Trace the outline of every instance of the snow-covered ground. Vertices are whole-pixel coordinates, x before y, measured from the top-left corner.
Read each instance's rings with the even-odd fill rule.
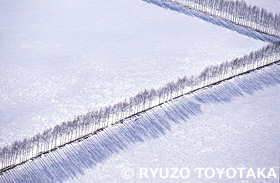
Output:
[[[219,63],[242,56],[267,44],[201,20],[155,6],[139,0],[132,1],[126,0],[114,0],[109,2],[97,1],[52,0],[46,1],[37,0],[19,1],[14,0],[8,1],[0,1],[0,100],[0,147],[27,136],[31,137],[35,134],[64,121],[73,119],[74,115],[83,114],[99,107],[121,101],[126,97],[134,95],[145,88],[158,87],[179,77],[196,73],[211,64]]]
[[[280,65],[273,66],[228,81],[221,84],[170,102],[141,115],[138,120],[124,123],[108,129],[83,141],[66,146],[52,153],[46,155],[15,169],[11,172],[0,176],[0,181],[10,180],[16,182],[54,182],[58,181],[87,183],[96,182],[108,183],[113,182],[247,182],[270,182],[275,183],[279,181],[280,126],[279,107],[280,98],[279,94],[280,86]],[[155,172],[157,168],[163,168],[163,176],[169,175],[163,179],[158,171],[153,178],[151,170]],[[198,172],[192,171],[198,168],[208,168],[207,174],[203,171],[200,179]],[[229,174],[223,173],[220,178],[216,169],[230,169]],[[171,179],[172,168],[183,170],[181,175],[177,172]],[[263,171],[263,175],[257,175],[258,168]],[[242,178],[238,168],[244,168]],[[206,178],[212,176],[212,167],[215,171],[214,178]],[[190,176],[186,178],[187,174],[187,167],[190,171]],[[166,169],[171,171],[166,174]],[[251,173],[247,173],[251,167]],[[226,176],[235,177],[231,179]],[[233,176],[234,171],[238,172]],[[272,169],[271,174],[268,172]]]

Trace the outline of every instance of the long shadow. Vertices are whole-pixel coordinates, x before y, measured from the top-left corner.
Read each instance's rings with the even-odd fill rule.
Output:
[[[150,4],[154,4],[163,8],[168,9],[179,12],[184,14],[202,19],[215,25],[221,26],[247,36],[255,39],[263,41],[272,43],[276,43],[280,41],[280,38],[262,33],[255,30],[238,25],[219,17],[215,16],[199,11],[194,10],[187,7],[179,3],[170,1],[171,0],[163,0],[165,1],[159,0],[142,0]]]
[[[139,115],[120,124],[107,128],[93,136],[76,143],[65,146],[9,171],[0,176],[0,183],[12,183],[16,182],[25,183],[63,182],[64,180],[71,179],[84,174],[85,170],[93,168],[97,165],[104,163],[107,159],[115,154],[121,153],[135,144],[140,143],[163,136],[169,131],[172,131],[172,125],[182,125],[190,120],[194,117],[203,113],[202,105],[226,103],[232,102],[234,99],[248,95],[254,95],[255,92],[269,88],[280,84],[280,65],[276,64],[233,79],[195,93],[191,95],[181,97]]]
[[[249,76],[241,77],[237,77],[232,80],[227,81],[220,85],[216,87],[214,87],[210,90],[205,90],[200,92],[194,97],[198,102],[203,104],[218,103],[227,103],[233,100],[238,97],[243,97],[247,94],[252,96],[257,91],[263,90],[276,84],[280,84],[280,73],[279,64],[275,64],[270,67],[266,68],[262,70],[258,70],[254,72]]]

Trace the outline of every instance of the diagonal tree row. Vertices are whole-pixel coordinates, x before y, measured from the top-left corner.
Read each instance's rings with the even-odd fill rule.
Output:
[[[206,13],[215,16],[219,17],[238,25],[252,29],[259,32],[278,37],[280,37],[280,14],[274,14],[270,12],[263,8],[260,8],[256,6],[247,5],[245,1],[241,1],[237,0],[236,1],[226,0],[143,0],[145,1],[166,7],[173,7],[170,9],[174,9],[177,5],[179,10],[184,7],[192,9]]]
[[[144,90],[136,95],[114,105],[108,106],[95,111],[89,112],[87,114],[77,116],[74,120],[63,123],[47,130],[31,138],[25,138],[24,140],[15,142],[11,145],[6,146],[0,149],[0,174],[19,164],[64,145],[92,134],[99,130],[119,122],[131,116],[159,105],[165,102],[199,89],[233,77],[252,70],[271,64],[280,60],[280,44],[271,44],[269,45],[242,57],[217,65],[213,65],[205,68],[201,73],[195,76],[186,76],[157,89]]]

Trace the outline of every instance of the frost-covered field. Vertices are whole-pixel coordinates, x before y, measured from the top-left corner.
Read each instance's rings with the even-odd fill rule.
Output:
[[[267,44],[189,16],[154,6],[141,1],[121,1],[115,0],[109,3],[97,1],[46,1],[30,1],[25,2],[1,1],[1,16],[0,87],[0,147],[8,144],[17,139],[33,135],[55,125],[67,120],[71,120],[75,115],[82,114],[102,106],[121,101],[128,96],[132,96],[146,88],[157,87],[184,75],[190,75],[198,72],[210,64],[219,63],[241,56]]]

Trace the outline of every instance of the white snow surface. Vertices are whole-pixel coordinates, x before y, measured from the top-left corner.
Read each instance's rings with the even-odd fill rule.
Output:
[[[10,0],[1,0],[0,5],[0,122],[0,147],[9,144],[14,141],[29,137],[64,121],[73,119],[77,115],[82,114],[106,105],[113,104],[133,95],[144,89],[156,88],[168,82],[180,77],[197,73],[210,64],[216,64],[242,56],[265,45],[265,43],[198,19],[152,5],[139,0],[115,0],[109,1],[67,0],[28,0],[24,1]]]

